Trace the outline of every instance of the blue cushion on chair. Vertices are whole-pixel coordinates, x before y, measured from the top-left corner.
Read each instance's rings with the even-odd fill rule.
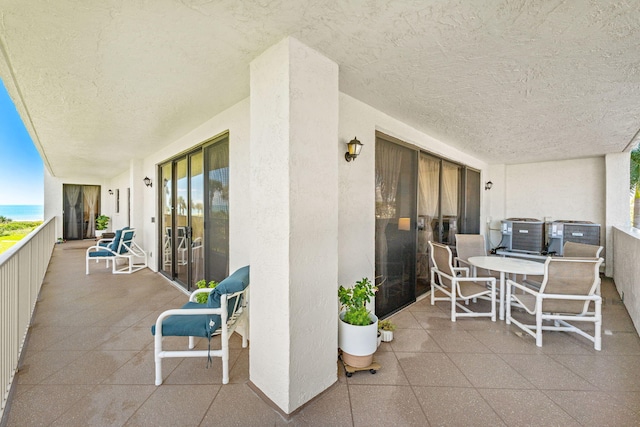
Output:
[[[162,325],[162,332],[164,336],[188,336],[209,337],[207,325],[210,316],[206,315],[173,315],[164,319]],[[182,307],[184,309],[207,308],[205,304],[201,304],[194,302],[189,302]],[[152,334],[155,335],[155,324],[151,328]]]
[[[221,296],[223,294],[230,294],[244,290],[249,284],[250,268],[248,265],[237,270],[231,275],[220,282],[210,293],[207,301],[207,305],[212,308],[219,308]],[[221,324],[221,317],[218,315],[212,315],[209,319],[213,322],[210,326],[212,332],[218,329]],[[235,298],[228,300],[227,311],[232,310],[235,303]]]
[[[123,230],[117,230],[113,239],[112,242],[107,245],[107,248],[114,252],[117,250],[120,242]]]
[[[102,251],[96,251],[90,252],[88,253],[89,257],[113,257],[114,255],[113,253],[105,250],[100,250]]]
[[[165,336],[191,336],[208,337],[221,326],[221,315],[173,315],[164,319],[162,325],[162,334]],[[239,269],[230,276],[219,283],[210,293],[206,304],[201,304],[194,302],[189,302],[182,307],[184,309],[207,308],[219,308],[221,295],[234,293],[245,289],[249,284],[249,265]],[[234,298],[228,301],[227,311],[232,310],[234,305]],[[151,331],[155,336],[155,325],[152,325]]]

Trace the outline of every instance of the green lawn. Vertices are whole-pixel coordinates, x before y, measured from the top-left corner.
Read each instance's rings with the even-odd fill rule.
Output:
[[[12,221],[4,223],[0,223],[0,253],[4,252],[14,245],[23,238],[40,225],[43,223],[40,221],[28,221],[24,222],[18,221]]]

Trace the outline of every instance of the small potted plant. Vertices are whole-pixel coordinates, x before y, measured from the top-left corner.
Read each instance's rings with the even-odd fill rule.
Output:
[[[211,288],[211,289],[215,288],[218,284],[218,282],[212,280],[207,283],[207,281],[203,279],[196,282],[196,286],[200,289],[207,288]],[[196,302],[202,304],[206,303],[209,296],[209,293],[199,293],[195,295],[196,301]]]
[[[96,238],[97,238],[101,237],[105,230],[107,230],[110,218],[105,215],[101,214],[96,217],[95,224],[95,234]]]
[[[396,325],[389,320],[385,319],[378,322],[378,329],[381,334],[381,342],[389,342],[393,340],[393,332],[396,328]]]
[[[368,309],[366,304],[373,298],[377,289],[368,278],[364,278],[355,283],[353,287],[347,288],[340,286],[338,293],[341,309],[339,317],[339,347],[342,351],[342,359],[345,364],[358,368],[363,368],[371,365],[377,346],[377,317]]]

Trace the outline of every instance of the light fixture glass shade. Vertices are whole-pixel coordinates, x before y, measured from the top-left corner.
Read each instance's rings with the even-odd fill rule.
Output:
[[[347,145],[348,145],[348,151],[350,155],[355,157],[359,155],[363,145],[357,138],[354,138],[354,139],[350,141]]]
[[[355,136],[354,139],[353,139],[347,143],[348,150],[345,154],[345,158],[347,162],[351,162],[350,161],[355,159],[360,153],[361,149],[363,145]]]

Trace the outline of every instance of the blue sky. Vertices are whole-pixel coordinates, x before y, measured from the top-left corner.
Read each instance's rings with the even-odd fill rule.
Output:
[[[42,161],[16,109],[1,80],[0,81],[0,205],[42,205],[44,190],[44,174]]]

